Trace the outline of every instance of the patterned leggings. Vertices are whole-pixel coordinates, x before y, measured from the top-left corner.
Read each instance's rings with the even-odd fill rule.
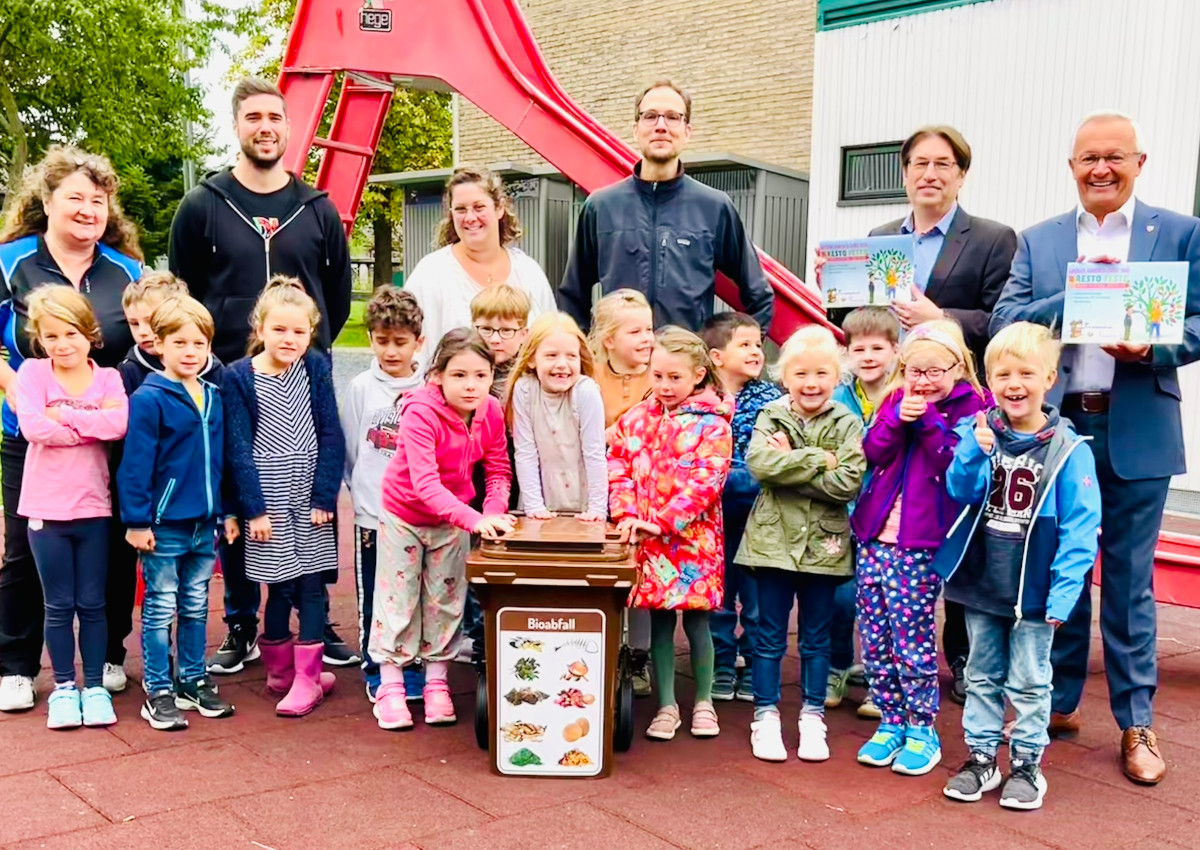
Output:
[[[877,541],[859,545],[857,559],[857,612],[863,660],[872,699],[881,711],[883,723],[901,726],[908,724],[930,726],[936,718],[939,702],[935,608],[942,581],[931,568],[933,552],[928,550],[910,550]]]

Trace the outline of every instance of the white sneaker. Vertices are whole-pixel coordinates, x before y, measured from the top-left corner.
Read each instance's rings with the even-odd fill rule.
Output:
[[[797,754],[799,759],[806,761],[823,761],[830,759],[830,753],[827,743],[827,730],[823,717],[813,712],[806,712],[801,714],[798,723],[800,738]]]
[[[103,676],[102,683],[104,688],[111,693],[118,693],[125,690],[127,686],[127,676],[122,665],[105,663],[103,669]]]
[[[766,712],[761,719],[751,722],[751,740],[753,756],[761,760],[775,762],[783,762],[787,760],[788,754],[782,739],[781,721],[780,716],[777,712]]]
[[[22,711],[32,709],[35,703],[35,693],[32,678],[24,676],[15,675],[0,677],[0,711],[9,712]]]

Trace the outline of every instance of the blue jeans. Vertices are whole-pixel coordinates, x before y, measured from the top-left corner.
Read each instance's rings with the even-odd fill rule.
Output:
[[[831,669],[843,671],[854,665],[854,640],[857,586],[854,577],[839,583],[835,590],[830,633],[831,648],[830,653]]]
[[[85,687],[101,686],[107,638],[105,603],[108,555],[109,517],[65,521],[29,520],[28,539],[44,594],[44,634],[57,685],[75,681],[75,619],[79,620],[79,652],[82,663]]]
[[[177,675],[180,682],[194,682],[204,677],[209,584],[214,570],[217,526],[212,520],[160,525],[154,529],[155,549],[140,555],[145,592],[142,608],[142,644],[146,690],[151,694],[172,690],[169,664],[171,624],[177,613]]]
[[[788,630],[793,602],[799,598],[799,643],[804,708],[823,711],[830,666],[830,628],[835,590],[841,579],[835,577],[760,567],[756,572],[759,595],[759,619],[752,671],[755,708],[775,707],[779,704],[781,688],[781,661],[786,652]]]
[[[966,667],[967,696],[963,714],[965,739],[970,750],[994,755],[1001,742],[1006,696],[1016,711],[1016,724],[1011,735],[1010,748],[1013,757],[1037,762],[1049,743],[1048,726],[1051,707],[1051,686],[1053,673],[1050,658],[1055,629],[1050,624],[1039,620],[1017,620],[965,608],[965,620],[971,648]]]
[[[759,614],[757,581],[753,571],[744,569],[734,563],[734,558],[745,531],[750,509],[759,490],[758,484],[744,467],[736,467],[730,470],[723,496],[723,507],[725,538],[724,567],[724,598],[723,607],[710,613],[710,627],[714,648],[715,672],[733,674],[739,653],[750,665],[753,655]],[[739,601],[741,606],[740,619],[742,632],[739,637],[736,633],[739,622],[738,605]]]

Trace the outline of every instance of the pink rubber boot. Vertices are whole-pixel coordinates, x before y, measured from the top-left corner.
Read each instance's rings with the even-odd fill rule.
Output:
[[[268,692],[277,696],[282,696],[288,693],[292,686],[295,674],[294,657],[294,639],[290,636],[279,641],[258,640],[262,659],[267,672],[266,687]],[[334,687],[336,679],[332,672],[320,672],[320,682],[323,693],[328,694]]]
[[[323,701],[325,693],[321,675],[323,643],[318,641],[313,643],[297,643],[293,645],[294,668],[295,674],[291,687],[286,695],[276,706],[276,715],[297,717],[308,714]]]

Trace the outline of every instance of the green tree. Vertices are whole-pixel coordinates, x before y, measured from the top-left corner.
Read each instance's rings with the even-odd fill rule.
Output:
[[[373,162],[372,174],[446,167],[452,162],[452,119],[449,95],[437,92],[396,89]],[[273,79],[278,76],[282,58],[281,49],[295,11],[296,0],[260,0],[240,18],[242,30],[247,36],[247,47],[237,58],[234,70],[237,74],[251,73]],[[391,282],[394,238],[402,223],[403,193],[393,187],[367,184],[356,220],[353,237],[357,240],[370,240],[374,247],[374,284]],[[318,135],[324,135],[330,127],[336,102],[336,93],[328,103],[318,130]],[[318,159],[316,152],[310,152],[308,176],[313,177]],[[341,90],[339,80],[333,92]]]
[[[163,238],[161,214],[173,190],[172,186],[184,158],[202,153],[204,142],[190,144],[184,132],[187,121],[203,124],[207,116],[199,92],[187,84],[187,69],[205,63],[216,32],[232,23],[224,7],[206,1],[191,20],[182,15],[182,3],[159,0],[0,0],[0,174],[7,197],[19,185],[24,169],[54,143],[73,143],[110,156],[126,184],[120,196],[143,229],[149,257],[154,257]]]

